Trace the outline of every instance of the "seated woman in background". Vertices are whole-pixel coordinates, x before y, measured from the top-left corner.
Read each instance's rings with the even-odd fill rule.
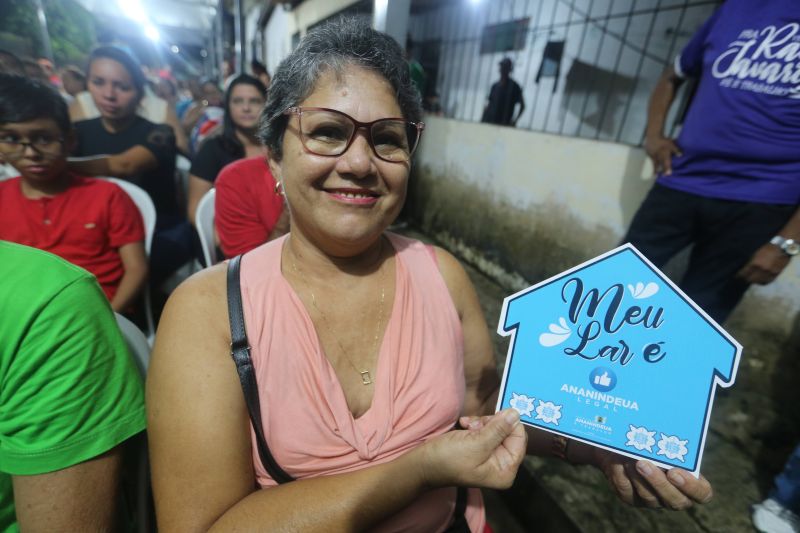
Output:
[[[484,531],[485,519],[480,489],[455,487],[509,487],[526,452],[565,452],[566,440],[531,428],[526,432],[513,408],[492,416],[499,386],[492,344],[474,288],[457,260],[446,251],[386,231],[404,203],[412,156],[423,129],[420,103],[398,43],[362,21],[345,19],[314,28],[276,70],[258,134],[268,148],[271,173],[282,185],[291,217],[291,233],[241,256],[241,295],[260,412],[254,411],[278,468],[264,467],[231,353],[228,302],[226,265],[216,265],[194,276],[174,292],[162,316],[147,380],[148,429],[158,526],[165,530],[194,530],[389,531]],[[708,482],[676,469],[669,474],[611,453],[573,441],[569,459],[590,461],[604,470],[627,502],[641,496],[653,506],[684,507],[711,497]],[[467,430],[452,430],[457,421]]]
[[[75,123],[76,141],[73,154],[78,157],[110,155],[106,157],[69,162],[72,170],[89,175],[117,177],[138,185],[148,193],[155,206],[157,217],[151,252],[151,278],[158,284],[191,258],[192,232],[178,205],[175,175],[176,146],[172,128],[161,124],[155,124],[139,116],[136,111],[144,94],[145,77],[138,63],[125,51],[116,47],[106,46],[95,49],[89,59],[88,84],[94,103],[101,113],[100,117]]]
[[[108,181],[84,177],[70,172],[67,167],[68,148],[74,139],[66,104],[53,87],[17,76],[0,74],[0,159],[7,161],[17,169],[19,177],[0,182],[0,239],[35,247],[55,254],[95,275],[113,309],[118,312],[130,312],[145,283],[148,269],[144,246],[144,228],[139,210],[125,192],[115,184]]]
[[[260,111],[264,104],[267,90],[259,80],[243,73],[232,81],[225,95],[223,127],[221,134],[207,139],[203,142],[194,158],[189,172],[188,205],[187,212],[189,220],[194,224],[197,207],[203,195],[211,189],[220,171],[228,164],[239,159],[261,155],[263,150],[255,135]]]
[[[214,223],[219,246],[227,259],[247,252],[269,241],[285,234],[289,228],[288,210],[284,208],[283,196],[276,189],[276,183],[263,156],[258,156],[237,161],[226,166],[220,173],[215,183],[216,194],[215,198]]]
[[[146,83],[146,78],[142,72],[145,83],[135,111],[138,115],[155,124],[164,124],[172,128],[178,150],[185,155],[189,155],[189,142],[188,137],[182,128],[173,104],[155,94]],[[97,105],[95,97],[90,88],[74,95],[74,99],[69,107],[71,122],[76,122],[100,117],[102,113]],[[109,46],[104,48],[114,48],[122,51],[132,59],[133,63],[137,65],[141,74],[141,68],[131,54],[118,47]],[[87,70],[87,78],[89,74]]]

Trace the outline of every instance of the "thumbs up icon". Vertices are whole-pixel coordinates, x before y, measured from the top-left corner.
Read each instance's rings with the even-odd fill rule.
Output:
[[[611,378],[609,376],[607,370],[601,375],[597,375],[594,380],[594,384],[604,387],[609,386],[611,382]]]

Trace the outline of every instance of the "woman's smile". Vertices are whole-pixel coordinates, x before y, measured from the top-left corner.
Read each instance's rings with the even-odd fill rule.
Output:
[[[323,189],[330,197],[339,202],[346,204],[362,206],[370,206],[376,204],[381,195],[367,189],[355,188],[332,188],[334,189]]]

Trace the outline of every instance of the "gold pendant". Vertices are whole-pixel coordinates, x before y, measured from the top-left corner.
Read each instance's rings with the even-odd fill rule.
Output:
[[[359,372],[362,380],[362,384],[364,385],[368,385],[372,383],[371,377],[369,372],[368,370],[364,370]]]

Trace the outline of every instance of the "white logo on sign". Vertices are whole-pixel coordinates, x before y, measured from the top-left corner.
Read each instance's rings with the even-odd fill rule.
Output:
[[[646,285],[642,282],[637,282],[635,286],[631,284],[627,286],[631,294],[634,299],[644,299],[654,295],[659,291],[659,287],[656,283],[652,282],[647,283]]]
[[[594,380],[594,384],[605,387],[609,386],[611,382],[611,378],[609,376],[607,371],[600,375],[595,376]]]
[[[689,440],[681,440],[676,436],[668,436],[662,433],[661,434],[661,438],[658,442],[658,450],[657,455],[665,455],[668,459],[673,460],[677,459],[684,463],[684,456],[688,451],[686,445]]]
[[[645,449],[652,454],[652,447],[655,443],[655,431],[649,431],[644,427],[637,427],[629,424],[630,431],[626,435],[627,441],[625,446],[631,446],[639,450],[643,450]]]
[[[550,402],[544,402],[540,400],[536,410],[537,415],[535,418],[549,424],[559,425],[558,421],[561,417],[561,406]]]
[[[535,398],[527,396],[523,394],[512,393],[512,398],[509,403],[511,407],[518,411],[520,416],[524,416],[531,417],[534,407],[534,402]]]
[[[549,324],[549,333],[542,333],[539,337],[539,341],[542,346],[551,347],[560,344],[569,339],[571,335],[571,330],[567,324],[565,318],[561,317],[558,324]]]

